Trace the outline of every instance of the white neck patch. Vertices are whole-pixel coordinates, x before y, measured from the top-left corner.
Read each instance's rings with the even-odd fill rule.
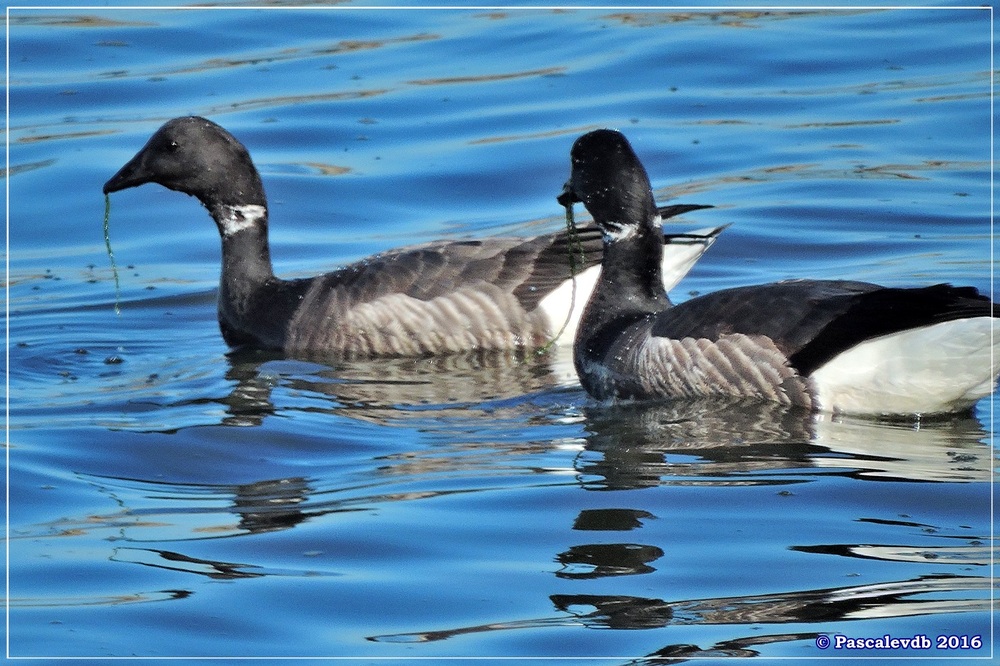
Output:
[[[606,226],[602,227],[605,239],[609,242],[616,242],[629,239],[638,234],[639,226],[632,224],[624,224],[617,222],[608,222]],[[659,231],[662,227],[662,220],[659,214],[656,214],[652,221],[653,228]]]
[[[219,222],[224,236],[231,236],[248,228],[254,227],[266,219],[267,210],[264,206],[256,205],[242,205],[240,206],[224,206]]]
[[[635,225],[622,224],[615,222],[611,222],[602,227],[604,237],[607,242],[619,242],[631,238],[637,234],[638,229]]]

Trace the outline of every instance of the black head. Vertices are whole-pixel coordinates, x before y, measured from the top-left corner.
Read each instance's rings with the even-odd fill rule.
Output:
[[[577,139],[571,150],[571,176],[558,200],[561,205],[568,206],[576,202],[582,202],[598,224],[607,229],[618,230],[627,225],[640,225],[652,219],[656,211],[648,175],[625,136],[616,130],[602,129],[590,132]]]
[[[105,194],[152,182],[196,197],[210,209],[217,205],[266,205],[263,188],[259,176],[245,147],[222,127],[202,117],[184,117],[170,120],[154,133],[145,146],[103,186]]]

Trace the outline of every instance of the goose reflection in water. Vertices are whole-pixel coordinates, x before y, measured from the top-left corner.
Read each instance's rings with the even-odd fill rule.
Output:
[[[986,480],[991,466],[981,443],[989,435],[971,412],[948,415],[932,420],[886,420],[812,413],[800,408],[746,400],[703,398],[660,404],[641,403],[598,404],[583,397],[574,378],[570,352],[557,348],[545,356],[532,353],[470,353],[428,358],[335,362],[322,358],[291,360],[268,352],[244,351],[228,354],[230,390],[225,396],[197,398],[163,405],[165,412],[186,412],[171,408],[191,404],[224,408],[203,411],[196,422],[162,424],[153,431],[167,432],[196,425],[260,426],[268,416],[306,412],[329,414],[381,425],[398,426],[433,415],[472,420],[506,411],[524,419],[523,407],[540,398],[568,415],[548,414],[567,423],[583,423],[580,471],[597,475],[608,488],[661,486],[665,474],[696,475],[798,467],[849,468],[857,464],[859,476],[927,480]],[[680,455],[696,455],[703,459],[693,467],[686,458],[674,466],[670,459]],[[148,408],[141,413],[144,424],[154,420]]]
[[[318,411],[387,426],[434,408],[443,409],[474,408],[488,402],[523,399],[544,391],[556,391],[576,385],[570,350],[556,348],[543,355],[530,351],[497,352],[491,351],[460,353],[437,357],[348,361],[334,361],[320,355],[289,359],[274,353],[251,350],[234,351],[228,355],[229,367],[225,378],[234,384],[228,395],[216,398],[201,398],[187,403],[223,406],[225,413],[219,422],[231,426],[259,426],[268,417],[280,411]],[[315,399],[276,407],[273,395],[278,388]]]
[[[642,488],[666,485],[778,485],[796,483],[792,477],[773,478],[753,475],[781,470],[818,468],[851,477],[927,481],[989,481],[992,458],[984,441],[989,435],[972,415],[955,415],[931,422],[889,421],[811,414],[798,408],[744,401],[692,400],[663,405],[637,404],[586,407],[586,441],[576,466],[586,487],[605,490]]]
[[[897,582],[751,596],[686,600],[670,602],[655,598],[608,595],[553,595],[549,598],[559,615],[541,618],[500,622],[450,629],[388,635],[370,636],[368,640],[377,642],[404,643],[438,641],[475,633],[564,626],[581,626],[598,629],[647,630],[683,625],[766,624],[818,624],[827,629],[832,623],[876,617],[889,618],[931,613],[985,612],[989,610],[990,578],[975,576],[924,576]],[[749,636],[706,647],[686,644],[668,645],[647,656],[660,664],[662,658],[759,656],[752,646],[815,639],[821,632],[797,632]],[[941,599],[943,594],[969,595],[965,598]]]
[[[697,401],[653,406],[639,404],[588,407],[583,410],[585,435],[575,465],[581,487],[595,491],[640,489],[661,486],[772,486],[784,488],[809,481],[816,471],[863,480],[982,482],[990,480],[990,455],[981,424],[969,415],[925,423],[818,418],[793,408],[742,402]],[[680,600],[615,595],[553,594],[549,597],[559,615],[523,620],[502,620],[474,626],[368,637],[377,642],[434,642],[472,633],[578,625],[592,628],[650,629],[697,624],[822,624],[824,630],[833,622],[942,613],[987,612],[990,579],[980,576],[933,575],[868,585],[793,591],[751,596]],[[606,537],[599,543],[577,543],[554,555],[556,578],[579,580],[648,574],[665,567],[663,544],[639,543],[632,539],[608,543]],[[972,567],[989,566],[989,550],[973,536],[942,545],[824,544],[789,546],[799,552],[897,562],[934,562]],[[670,645],[650,655],[650,659],[759,655],[754,646],[816,639],[817,631],[748,636],[710,646]],[[618,532],[634,530],[659,517],[642,508],[582,509],[572,527],[579,532]]]
[[[353,487],[333,487],[318,478],[265,479],[240,485],[183,484],[131,479],[95,479],[113,495],[126,496],[122,489],[157,491],[130,493],[136,503],[143,494],[154,500],[114,515],[83,518],[52,527],[93,531],[104,527],[120,533],[113,560],[216,579],[339,575],[337,561],[284,570],[246,557],[237,562],[209,560],[186,551],[182,542],[293,529],[307,521],[413,501],[482,489],[474,479],[508,469],[531,473],[512,476],[502,483],[531,486],[556,481],[587,492],[679,486],[770,486],[783,493],[822,474],[876,481],[988,482],[991,458],[982,425],[969,414],[934,422],[889,422],[816,416],[803,410],[766,403],[687,401],[666,405],[625,404],[608,406],[585,402],[579,390],[563,388],[546,364],[507,356],[413,360],[396,363],[331,365],[257,355],[230,357],[231,392],[211,403],[225,406],[224,424],[253,427],[285,412],[312,411],[392,427],[418,426],[422,434],[410,449],[359,459]],[[562,626],[625,629],[653,629],[685,624],[825,624],[856,619],[988,610],[989,579],[972,575],[909,578],[876,584],[703,599],[556,593],[559,587],[545,591],[556,613],[549,617],[495,621],[477,625],[369,637],[378,642],[436,641],[471,633]],[[553,581],[578,583],[644,575],[666,569],[665,544],[642,539],[636,528],[664,517],[646,504],[581,509],[571,525],[578,538],[552,550]],[[879,559],[886,562],[935,561],[979,568],[990,562],[981,545],[926,546],[918,539],[913,543],[792,543],[789,547],[805,555]],[[754,646],[813,639],[812,626],[785,633],[748,636],[709,646],[666,645],[650,658],[759,654]],[[507,417],[525,426],[542,417],[547,427],[561,424],[574,435],[559,441],[496,438],[496,432],[510,428],[490,424]],[[562,450],[567,469],[524,469],[519,457],[531,446],[539,452]],[[447,446],[426,446],[435,429],[448,430]],[[453,429],[465,427],[471,436],[456,442]],[[549,409],[540,418],[535,400],[547,400]],[[146,547],[137,542],[169,541],[169,547]],[[474,480],[455,488],[455,476]]]
[[[938,422],[877,422],[866,419],[834,418],[776,404],[707,400],[680,401],[669,404],[577,405],[580,391],[560,388],[545,364],[503,356],[441,358],[380,363],[381,373],[365,363],[335,367],[279,360],[257,354],[231,357],[228,376],[234,383],[228,395],[211,401],[224,407],[223,424],[258,427],[267,417],[285,412],[319,412],[392,427],[417,423],[424,434],[432,437],[435,429],[447,429],[449,448],[423,447],[382,455],[372,462],[372,488],[343,500],[335,487],[319,491],[307,479],[264,479],[244,485],[199,486],[199,492],[233,499],[232,512],[241,516],[237,527],[217,534],[253,533],[293,527],[310,516],[392,501],[408,501],[437,495],[431,473],[497,470],[527,451],[577,450],[571,468],[548,471],[571,474],[585,490],[623,490],[675,485],[781,487],[785,493],[818,472],[860,479],[979,482],[991,479],[991,454],[982,425],[970,415],[954,415]],[[540,417],[548,425],[563,422],[572,436],[558,441],[498,441],[490,434],[508,417],[523,426]],[[424,479],[425,493],[392,492],[392,484]],[[191,493],[185,485],[165,484],[170,494],[183,498]],[[549,401],[546,416],[536,417],[535,398]],[[471,436],[467,443],[453,441],[456,430],[465,427]],[[643,521],[642,509],[622,509],[631,512],[623,520]],[[261,501],[277,492],[288,501]],[[569,562],[578,562],[579,552],[566,555]],[[774,472],[783,470],[804,470],[801,475]],[[608,555],[589,555],[599,561]]]

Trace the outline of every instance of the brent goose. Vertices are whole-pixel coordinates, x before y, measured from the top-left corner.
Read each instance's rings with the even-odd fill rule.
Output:
[[[267,235],[268,212],[263,184],[246,148],[222,127],[202,117],[183,117],[168,121],[151,137],[145,146],[102,187],[105,194],[151,182],[197,197],[215,220],[222,242],[222,265],[217,316],[227,344],[288,352],[331,353],[346,357],[417,356],[472,350],[528,348],[544,346],[555,336],[571,342],[579,315],[599,272],[602,236],[596,226],[579,230],[578,239],[570,239],[566,232],[535,237],[439,242],[388,251],[318,277],[284,280],[273,274]],[[670,247],[666,277],[679,281],[721,231],[722,227],[664,238]],[[666,217],[709,206],[677,205],[662,209]],[[578,258],[576,281],[570,280],[570,251]]]
[[[863,282],[826,280],[796,280],[728,289],[672,305],[659,284],[660,225],[646,172],[626,138],[615,130],[593,130],[577,139],[571,150],[571,177],[557,200],[566,207],[582,201],[602,230],[605,247],[601,275],[582,316],[574,346],[574,363],[583,387],[598,399],[656,399],[703,396],[728,396],[764,399],[823,411],[873,415],[915,415],[962,411],[993,391],[998,373],[990,354],[1000,352],[1000,334],[994,338],[996,312],[993,303],[974,288],[941,284],[920,288],[889,288]]]

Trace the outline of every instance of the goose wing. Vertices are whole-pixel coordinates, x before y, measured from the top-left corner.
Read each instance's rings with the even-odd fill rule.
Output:
[[[334,272],[313,279],[321,289],[336,289],[347,303],[364,303],[395,293],[426,301],[485,283],[514,296],[526,311],[533,311],[542,299],[573,276],[600,264],[603,254],[602,232],[595,224],[578,227],[572,237],[564,231],[528,238],[492,238],[476,240],[441,241],[389,251],[363,260]],[[664,234],[664,244],[709,246],[725,227],[717,227],[690,234]],[[660,207],[661,217],[665,219],[690,211],[710,207],[705,205],[680,204]]]
[[[765,285],[723,290],[685,302],[658,315],[651,330],[653,336],[671,339],[702,338],[714,341],[731,334],[767,337],[785,355],[801,375],[808,375],[834,357],[864,341],[898,332],[958,319],[994,315],[993,303],[972,287],[959,287],[943,284],[920,288],[889,288],[863,282],[841,281],[795,280]]]

